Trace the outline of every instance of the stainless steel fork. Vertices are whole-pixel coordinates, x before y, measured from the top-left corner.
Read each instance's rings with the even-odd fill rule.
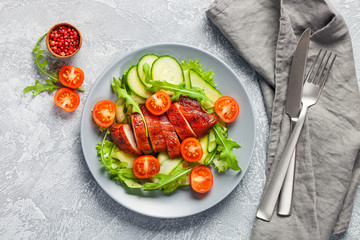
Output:
[[[314,105],[318,99],[337,55],[326,50],[322,55],[323,50],[321,48],[307,76],[303,89],[302,100],[302,108],[299,115],[299,118],[286,145],[285,149],[266,191],[263,196],[262,201],[259,206],[257,213],[257,217],[266,221],[270,221],[282,186],[288,169],[292,154],[296,146],[301,130],[303,126],[308,108]]]

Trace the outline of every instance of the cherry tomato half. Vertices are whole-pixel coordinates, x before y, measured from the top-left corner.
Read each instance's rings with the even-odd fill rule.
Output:
[[[80,98],[78,94],[72,90],[67,88],[60,88],[56,93],[54,99],[55,104],[59,107],[68,112],[73,112],[78,107],[80,102]]]
[[[107,100],[98,101],[95,105],[92,113],[95,123],[102,127],[108,127],[112,125],[114,123],[116,111],[116,104],[111,101]]]
[[[224,122],[229,123],[235,121],[239,113],[239,106],[237,102],[232,98],[228,96],[223,96],[225,97],[222,97],[217,100],[214,105],[214,109],[216,113]]]
[[[134,175],[138,178],[149,178],[158,173],[160,169],[160,165],[158,159],[153,156],[149,155],[145,155],[138,157],[134,160],[133,167],[133,171]]]
[[[166,92],[162,91],[158,91],[147,99],[145,104],[147,109],[153,114],[156,115],[160,115],[164,113],[170,108],[171,104],[171,100],[169,96]]]
[[[200,161],[203,155],[203,150],[201,145],[199,141],[195,138],[186,138],[181,144],[180,148],[182,157],[187,161],[191,162],[195,162]]]
[[[208,191],[212,188],[213,182],[213,176],[211,171],[208,167],[202,166],[196,166],[192,171],[190,177],[190,184],[193,190],[200,193],[204,193]]]
[[[68,65],[64,66],[63,66],[59,72],[59,79],[61,83],[65,86],[70,88],[75,89],[81,86],[84,80],[84,72],[79,68]]]

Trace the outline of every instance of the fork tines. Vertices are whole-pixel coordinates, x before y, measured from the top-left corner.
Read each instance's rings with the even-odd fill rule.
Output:
[[[323,49],[320,49],[320,50],[306,77],[306,81],[310,82],[317,85],[321,85],[327,78],[337,55],[331,51],[325,50],[323,54]],[[319,58],[321,58],[321,61],[318,61]]]

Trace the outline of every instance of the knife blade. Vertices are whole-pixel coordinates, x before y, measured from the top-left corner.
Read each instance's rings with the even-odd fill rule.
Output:
[[[301,100],[305,69],[310,39],[310,29],[306,29],[301,36],[294,53],[290,69],[289,79],[286,99],[285,108],[286,112],[289,116],[293,125],[297,120],[301,107]],[[290,214],[291,205],[292,199],[293,186],[295,163],[295,159],[292,159],[292,166],[287,171],[291,173],[287,175],[286,185],[284,181],[282,188],[282,199],[278,202],[282,205],[278,207],[282,209],[281,214]],[[266,221],[270,221],[277,201],[280,195],[265,192],[265,196],[259,206],[256,217]],[[292,157],[296,157],[294,153]]]
[[[285,109],[290,118],[297,118],[299,114],[301,106],[302,87],[303,87],[305,72],[306,62],[308,53],[310,38],[311,29],[306,29],[302,35],[299,41],[295,51],[291,66],[288,85],[287,92],[286,100]]]
[[[305,73],[306,63],[308,53],[310,38],[311,29],[306,29],[303,33],[299,41],[295,51],[291,66],[288,85],[287,92],[285,107],[286,112],[289,116],[291,120],[291,129],[297,121],[301,107],[301,99]],[[296,148],[290,162],[286,177],[285,178],[279,198],[278,209],[277,211],[279,215],[284,216],[290,216],[291,212],[294,184],[295,173],[296,159]]]

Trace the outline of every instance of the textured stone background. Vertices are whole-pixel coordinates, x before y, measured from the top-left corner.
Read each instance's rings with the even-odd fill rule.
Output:
[[[253,71],[235,51],[229,43],[206,17],[204,11],[213,1],[174,0],[122,1],[111,0],[73,1],[30,1],[0,0],[0,126],[0,154],[0,239],[185,239],[248,239],[265,179],[265,166],[268,126],[260,90]],[[122,55],[143,46],[162,42],[186,43],[210,52],[228,64],[239,77],[249,94],[255,110],[257,134],[256,147],[250,167],[238,187],[223,201],[209,210],[191,217],[176,219],[159,219],[142,216],[123,207],[110,198],[95,182],[87,167],[82,153],[79,132],[82,109],[89,90],[101,72]],[[74,113],[65,113],[53,104],[53,94],[43,93],[34,98],[29,93],[26,98],[22,96],[22,88],[34,84],[35,79],[43,79],[33,62],[32,48],[39,37],[53,25],[63,21],[72,23],[80,29],[84,38],[82,49],[74,59],[63,61],[50,61],[51,65],[60,66],[69,64],[80,67],[85,71],[86,79],[83,87],[88,91],[80,94],[81,104]],[[353,41],[357,72],[359,74],[360,65],[360,2],[356,0],[330,0],[333,4],[344,16],[349,26]],[[331,239],[360,239],[360,194],[358,190],[350,227],[347,232]]]

